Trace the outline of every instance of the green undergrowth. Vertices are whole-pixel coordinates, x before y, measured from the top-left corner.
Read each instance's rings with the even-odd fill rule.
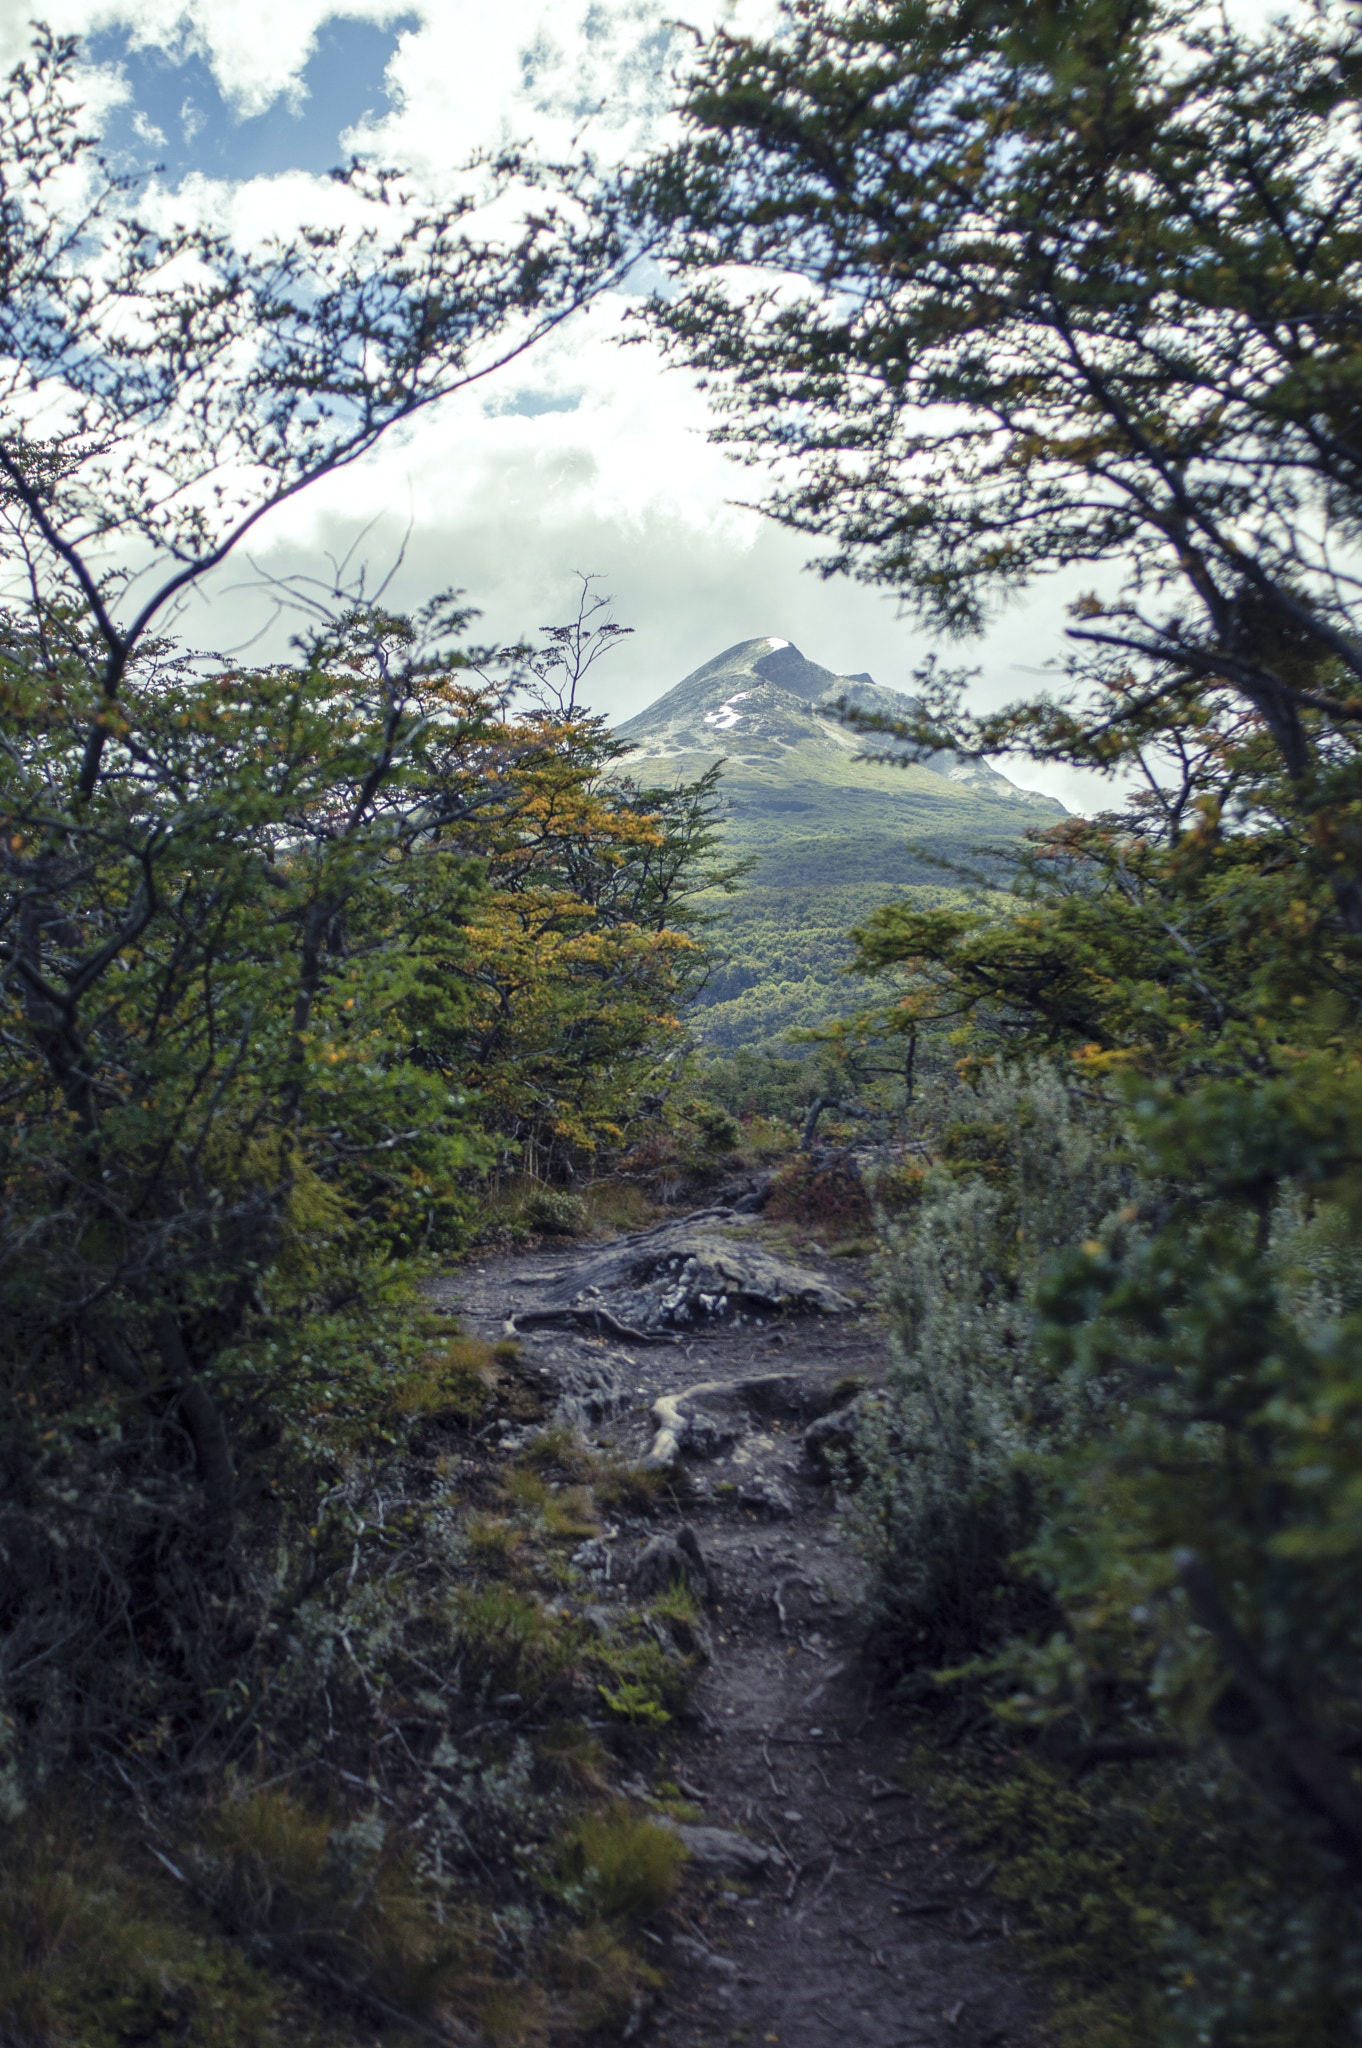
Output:
[[[1356,1976],[1348,1955],[1353,1933],[1345,1899],[1320,1894],[1309,1850],[1282,1828],[1271,1868],[1264,1867],[1261,1815],[1247,1816],[1228,1773],[1204,1756],[1176,1766],[1135,1761],[1102,1766],[1080,1776],[1037,1755],[968,1744],[945,1750],[929,1736],[915,1748],[903,1773],[904,1783],[930,1796],[955,1842],[993,1863],[989,1895],[1007,1914],[1014,1955],[1034,1974],[1046,2004],[1045,2040],[1055,2048],[1146,2048],[1149,2042],[1210,2040],[1228,2018],[1256,2048],[1342,2048],[1355,2040]],[[1278,1968],[1291,1955],[1301,1967],[1289,2001],[1282,1997]],[[1307,1969],[1312,1987],[1303,1996],[1301,1978]]]
[[[890,1361],[879,1400],[863,1411],[844,1498],[846,1527],[868,1561],[868,1650],[927,1752],[916,1768],[967,1845],[999,1865],[995,1886],[1053,2003],[1055,2041],[1071,2048],[1341,2048],[1356,2042],[1362,1987],[1355,1822],[1347,1824],[1359,1752],[1356,1669],[1358,1218],[1355,1075],[1301,1060],[1280,1080],[1106,1097],[1058,1065],[996,1070],[937,1105],[926,1172],[898,1171],[888,1212]]]
[[[638,1782],[654,1774],[668,1788],[667,1752],[706,1655],[703,1618],[680,1586],[648,1606],[611,1599],[573,1558],[610,1513],[661,1506],[664,1482],[560,1428],[541,1427],[514,1458],[489,1454],[488,1432],[543,1421],[542,1385],[515,1345],[470,1339],[451,1316],[416,1315],[381,1395],[364,1407],[323,1404],[312,1423],[310,1463],[279,1453],[293,1496],[274,1495],[219,1573],[224,1670],[212,1691],[173,1691],[168,1648],[147,1671],[163,1711],[108,1738],[95,1730],[43,1779],[10,1778],[0,1825],[0,2043],[18,2048],[336,2048],[435,2036],[510,2048],[614,2039],[658,1983],[649,1936],[680,1876],[684,1850]]]
[[[523,1245],[538,1239],[602,1238],[647,1227],[659,1214],[646,1189],[633,1180],[604,1177],[581,1183],[576,1188],[561,1187],[525,1173],[506,1173],[489,1180],[478,1197],[476,1227],[478,1242]]]

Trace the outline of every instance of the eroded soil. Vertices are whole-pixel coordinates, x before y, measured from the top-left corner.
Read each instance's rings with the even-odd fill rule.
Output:
[[[696,1698],[696,1724],[678,1733],[671,1778],[710,1825],[742,1833],[777,1853],[751,1884],[697,1872],[665,1955],[666,1987],[631,2037],[664,2048],[712,2048],[744,2042],[804,2048],[850,2040],[874,2048],[1020,2048],[1030,2040],[1037,2009],[1007,1943],[1007,1919],[988,1891],[988,1872],[955,1851],[939,1819],[895,1782],[904,1736],[877,1708],[857,1658],[857,1569],[840,1536],[829,1489],[813,1480],[802,1455],[803,1416],[747,1413],[732,1442],[685,1461],[686,1506],[616,1519],[587,1558],[607,1600],[648,1538],[689,1524],[718,1583],[709,1612],[712,1658]],[[859,1304],[847,1315],[716,1322],[673,1345],[639,1345],[569,1327],[527,1330],[522,1356],[593,1438],[642,1458],[655,1438],[652,1402],[693,1382],[793,1373],[804,1388],[830,1392],[851,1375],[874,1381],[884,1369],[884,1334],[864,1270],[802,1247],[797,1255]],[[559,1248],[474,1261],[440,1290],[476,1333],[496,1338],[549,1274],[560,1275],[590,1249]]]

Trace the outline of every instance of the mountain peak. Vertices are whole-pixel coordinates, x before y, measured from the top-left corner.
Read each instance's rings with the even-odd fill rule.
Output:
[[[648,707],[616,728],[616,736],[630,744],[633,766],[675,761],[675,772],[693,773],[716,757],[792,784],[811,774],[816,780],[856,781],[866,770],[855,761],[863,745],[861,737],[818,709],[844,697],[858,708],[893,718],[911,717],[920,707],[910,695],[877,685],[869,672],[836,672],[808,659],[795,644],[777,635],[737,642],[697,668]],[[894,774],[926,774],[976,795],[1055,814],[1064,810],[1054,799],[1021,789],[985,763],[942,752]]]

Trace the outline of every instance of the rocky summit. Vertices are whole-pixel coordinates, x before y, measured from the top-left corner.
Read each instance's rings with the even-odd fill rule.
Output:
[[[647,784],[692,779],[722,760],[728,847],[754,864],[739,896],[716,901],[727,956],[711,978],[697,1027],[716,1048],[767,1041],[860,1004],[864,993],[842,973],[851,952],[845,934],[879,904],[907,894],[935,902],[953,885],[952,864],[978,869],[980,853],[1066,815],[1058,800],[1019,787],[987,764],[946,752],[899,764],[859,759],[869,740],[828,714],[838,700],[892,717],[910,716],[918,707],[911,695],[877,684],[870,675],[825,669],[780,636],[741,641],[708,661],[615,731],[630,749],[620,768]]]
[[[920,708],[910,695],[878,685],[868,673],[838,673],[810,660],[788,640],[770,637],[742,641],[699,667],[649,707],[617,728],[617,737],[631,743],[630,767],[647,775],[653,763],[675,764],[693,774],[700,760],[727,759],[726,788],[737,797],[733,819],[741,837],[749,837],[754,815],[790,816],[820,807],[812,788],[800,796],[798,784],[835,785],[845,797],[881,792],[903,802],[905,821],[935,799],[951,805],[951,790],[1027,809],[1033,823],[1039,814],[1063,816],[1063,805],[1042,793],[1023,790],[985,763],[942,752],[901,768],[857,760],[867,741],[827,712],[841,699],[862,710],[903,719]]]

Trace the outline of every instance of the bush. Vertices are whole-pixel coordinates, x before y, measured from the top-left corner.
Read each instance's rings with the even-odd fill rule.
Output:
[[[1362,1991],[1355,1942],[1355,1912],[1345,1895],[1318,1885],[1318,1871],[1294,1853],[1290,1838],[1244,1800],[1239,1774],[1212,1759],[1135,1763],[1095,1770],[1080,1778],[1036,1755],[999,1757],[975,1748],[966,1761],[923,1748],[909,1774],[947,1813],[953,1837],[1001,1865],[989,1889],[1026,1936],[1026,1954],[1045,1971],[1050,2008],[1047,2035],[1060,2048],[1194,2048],[1207,2042],[1285,2048],[1340,2048],[1356,2040],[1354,2018]]]
[[[523,1213],[525,1223],[533,1230],[549,1235],[574,1236],[585,1234],[590,1227],[591,1220],[586,1204],[579,1196],[563,1190],[545,1187],[539,1190],[526,1202]]]
[[[1362,1749],[1362,1636],[1357,1623],[1362,1326],[1362,1081],[1336,1061],[1298,1056],[1282,1076],[1172,1090],[1137,1082],[1125,1118],[1045,1070],[981,1080],[970,1118],[950,1120],[916,1208],[897,1229],[894,1353],[883,1410],[867,1414],[858,1449],[869,1475],[850,1512],[873,1565],[876,1642],[904,1691],[922,1700],[967,1684],[1011,1726],[1007,1764],[986,1743],[950,1788],[950,1802],[1005,1859],[1000,1889],[1030,1904],[1040,1923],[1037,1945],[1061,1979],[1074,2040],[1194,2048],[1272,2048],[1353,2041],[1362,1989],[1362,1819],[1353,1759]],[[1080,1792],[1053,1784],[1040,1745],[1091,1778]],[[1096,1989],[1115,1970],[1115,1998]]]
[[[467,1968],[468,1950],[453,1922],[438,1920],[414,1870],[410,1848],[376,1809],[345,1816],[308,1806],[282,1788],[260,1787],[230,1793],[204,1819],[185,1857],[201,1892],[221,1927],[248,1950],[285,1966],[321,1966],[349,1985],[377,1992],[409,2012],[429,2011]]]
[[[764,1211],[773,1220],[831,1229],[844,1235],[869,1230],[873,1220],[870,1200],[857,1168],[849,1161],[800,1154],[775,1173]]]
[[[135,2041],[147,2048],[267,2048],[294,2038],[288,2012],[289,1987],[277,1984],[187,1912],[184,1892],[159,1870],[139,1843],[135,1853],[124,1853],[114,1838],[50,1800],[0,1830],[0,2042],[11,2048],[120,2048]]]
[[[655,1912],[672,1895],[687,1853],[679,1837],[669,1829],[635,1815],[621,1802],[584,1814],[562,1840],[557,1856],[559,1893],[580,1912],[612,1921],[634,1921]]]
[[[742,1126],[738,1119],[722,1106],[698,1104],[693,1106],[690,1116],[704,1150],[719,1153],[732,1152],[740,1146],[743,1134]]]
[[[875,1641],[885,1665],[921,1695],[933,1692],[932,1669],[980,1652],[1052,1611],[1039,1581],[1012,1561],[1038,1527],[1032,1458],[1085,1425],[1086,1415],[1066,1411],[1036,1358],[1034,1289],[1052,1249],[1088,1235],[1133,1186],[1131,1157],[1114,1110],[1085,1100],[1055,1071],[1039,1065],[1022,1073],[986,1074],[971,1093],[971,1118],[951,1117],[938,1161],[916,1184],[915,1205],[891,1226],[891,1361],[882,1401],[867,1408],[856,1450],[866,1476],[849,1510],[856,1539],[871,1563]]]

